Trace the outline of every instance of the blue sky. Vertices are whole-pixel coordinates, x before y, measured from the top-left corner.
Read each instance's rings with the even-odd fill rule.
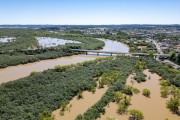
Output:
[[[0,0],[0,24],[89,24],[101,24],[99,25],[106,24],[180,24],[180,0]]]

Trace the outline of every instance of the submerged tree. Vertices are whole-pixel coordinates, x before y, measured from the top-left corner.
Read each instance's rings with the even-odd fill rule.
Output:
[[[150,94],[150,90],[147,89],[143,89],[143,93],[142,94],[147,97],[150,97],[151,92]]]
[[[133,109],[128,112],[130,112],[130,116],[129,119],[132,120],[143,120],[144,118],[143,113],[142,112],[138,110]]]
[[[167,104],[167,108],[169,108],[172,112],[177,113],[178,113],[179,109],[178,107],[180,106],[180,100],[177,98],[171,98],[171,99],[167,101],[166,106]]]
[[[39,116],[39,120],[55,120],[54,116],[52,116],[51,112],[47,110],[44,110]]]

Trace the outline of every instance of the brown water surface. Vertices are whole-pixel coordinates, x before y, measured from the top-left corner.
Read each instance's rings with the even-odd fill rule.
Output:
[[[60,115],[60,109],[55,110],[52,114],[55,116],[55,120],[76,120],[74,119],[78,116],[77,115],[85,113],[88,109],[89,108],[99,101],[105,92],[107,91],[108,87],[106,86],[103,88],[99,89],[97,88],[95,93],[93,94],[92,92],[84,91],[83,94],[83,99],[78,100],[76,95],[72,100],[71,100],[68,106],[68,108],[71,104],[73,106],[70,109],[70,111],[65,111],[63,116]]]
[[[137,88],[141,91],[138,95],[133,95],[131,98],[131,104],[129,108],[127,109],[137,109],[144,113],[143,114],[145,118],[144,120],[163,120],[166,118],[168,118],[170,120],[180,120],[180,116],[173,114],[166,108],[166,102],[168,99],[169,98],[165,98],[167,99],[160,97],[160,86],[159,82],[160,76],[156,75],[158,74],[153,74],[151,73],[147,70],[143,71],[145,72],[143,73],[147,75],[148,78],[150,75],[151,79],[149,81],[147,78],[147,81],[143,83],[138,84],[140,83],[134,82],[133,86]],[[102,115],[100,119],[99,117],[98,120],[106,120],[107,117],[110,117],[117,118],[117,120],[128,120],[129,115],[119,115],[117,112],[117,105],[114,103],[110,103],[109,106],[110,107],[106,106],[106,111],[105,115]],[[150,90],[151,92],[150,98],[147,98],[142,95],[142,89],[146,88]],[[127,85],[131,85],[133,84],[129,81],[133,80],[131,79],[133,76],[134,75],[130,75],[127,80]]]
[[[73,55],[75,56],[66,57],[56,58],[58,59],[43,60],[39,62],[29,63],[27,64],[14,66],[1,69],[0,70],[0,84],[15,80],[30,75],[31,72],[38,72],[46,70],[52,68],[57,65],[67,65],[79,63],[90,60],[93,60],[99,57],[94,55],[93,56],[77,55]],[[109,40],[103,39],[99,39],[103,41],[104,41],[105,45],[102,50],[102,51],[107,50],[122,52],[125,50],[127,53],[129,49],[128,46],[127,46],[120,42]]]
[[[15,80],[30,75],[30,73],[34,71],[38,72],[46,70],[52,68],[57,65],[61,65],[61,66],[73,64],[80,63],[86,61],[93,60],[97,58],[97,56],[93,56],[77,55],[73,55],[75,56],[63,57],[55,59],[43,60],[39,62],[29,63],[27,64],[14,66],[1,69],[0,70],[0,84]]]

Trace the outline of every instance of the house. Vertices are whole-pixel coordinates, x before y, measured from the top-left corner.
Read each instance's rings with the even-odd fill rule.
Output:
[[[175,48],[175,49],[179,50],[177,49],[180,49],[180,45],[176,45]]]

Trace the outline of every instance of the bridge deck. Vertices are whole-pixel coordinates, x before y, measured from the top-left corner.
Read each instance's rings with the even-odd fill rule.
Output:
[[[100,54],[98,53],[112,54],[125,54],[136,55],[140,55],[147,56],[151,54],[146,53],[141,53],[127,52],[122,52],[108,51],[94,50],[86,50],[76,49],[72,49],[73,51],[78,52],[87,52],[85,53],[89,52],[94,53]],[[167,54],[153,54],[153,56],[159,56],[168,57],[171,55]]]

